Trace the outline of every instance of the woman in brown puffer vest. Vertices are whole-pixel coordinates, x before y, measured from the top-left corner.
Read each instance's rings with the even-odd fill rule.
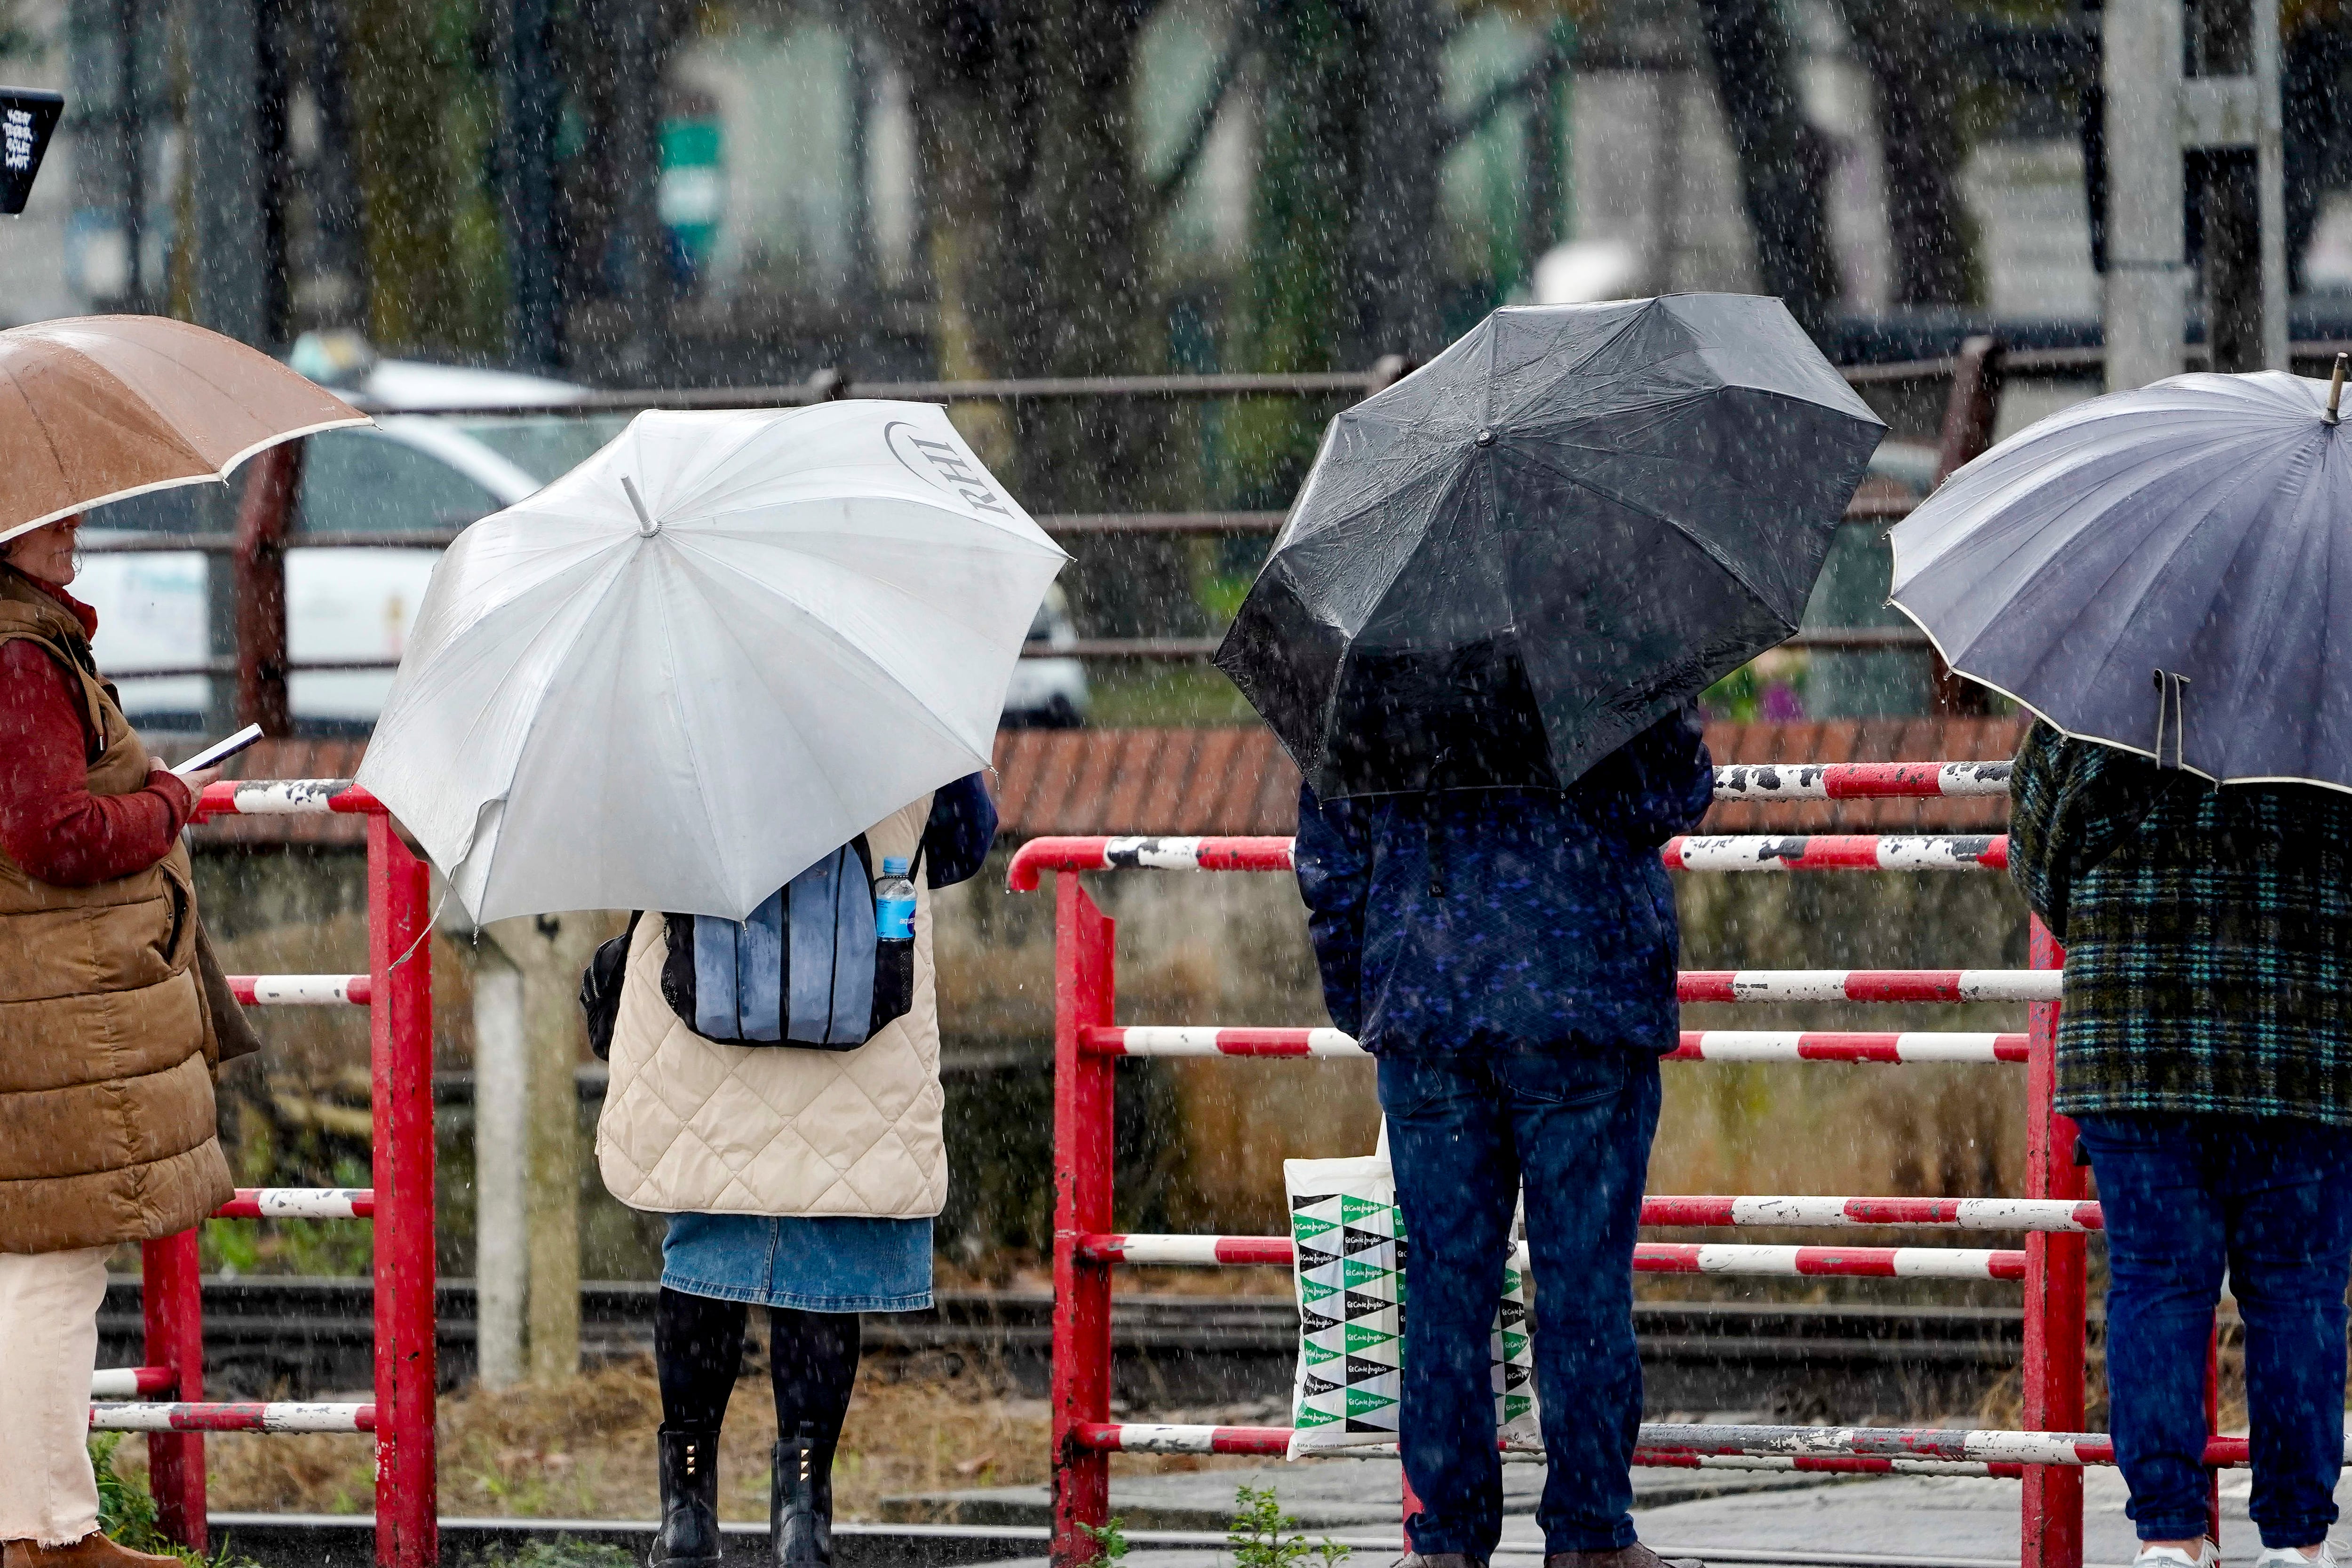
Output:
[[[114,1246],[185,1231],[234,1194],[216,1134],[213,1077],[220,1060],[255,1044],[205,946],[181,835],[207,774],[183,781],[152,762],[91,660],[96,616],[68,595],[78,517],[0,537],[0,1568],[89,1568],[171,1562],[116,1546],[97,1531],[98,1496],[84,1439],[106,1260]]]

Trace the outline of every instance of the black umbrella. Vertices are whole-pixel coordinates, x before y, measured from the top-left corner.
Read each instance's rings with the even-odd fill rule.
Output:
[[[1885,428],[1774,298],[1690,294],[1604,305],[1502,309],[1412,376],[1335,418],[1271,554],[1215,656],[1325,799],[1399,791],[1513,785],[1565,788],[1604,756],[1711,683],[1794,632],[1837,523]]]

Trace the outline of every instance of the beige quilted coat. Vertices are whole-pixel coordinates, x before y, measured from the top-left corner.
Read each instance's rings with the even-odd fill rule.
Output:
[[[669,1007],[660,991],[666,921],[650,916],[639,922],[632,943],[610,1057],[610,1081],[596,1135],[599,1162],[605,1185],[622,1203],[648,1212],[928,1217],[942,1209],[947,1189],[929,889],[919,869],[913,1006],[859,1048],[841,1052],[718,1043],[695,1034]],[[914,858],[932,803],[929,795],[867,831],[873,858]]]

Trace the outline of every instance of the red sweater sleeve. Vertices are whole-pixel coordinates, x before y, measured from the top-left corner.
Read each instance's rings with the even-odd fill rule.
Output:
[[[118,796],[93,796],[87,788],[87,722],[79,683],[37,645],[18,639],[0,646],[0,847],[29,876],[56,887],[85,887],[125,877],[153,865],[169,854],[194,805],[191,792],[175,778],[159,781],[140,791]]]

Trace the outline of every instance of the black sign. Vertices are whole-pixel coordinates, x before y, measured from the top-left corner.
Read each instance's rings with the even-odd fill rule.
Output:
[[[23,211],[64,106],[63,95],[56,91],[0,86],[0,214],[17,215]]]

